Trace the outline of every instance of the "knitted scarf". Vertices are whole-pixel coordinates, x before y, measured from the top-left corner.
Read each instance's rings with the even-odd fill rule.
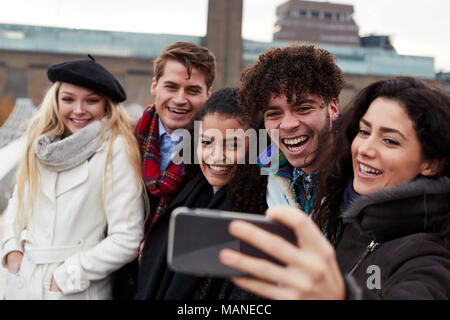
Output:
[[[290,179],[291,183],[294,187],[298,203],[303,211],[307,214],[311,214],[314,208],[314,201],[317,195],[317,191],[314,184],[315,183],[316,173],[309,175],[305,173],[300,169],[294,168],[288,161],[286,157],[283,153],[275,144],[271,144],[257,159],[257,164],[269,173]],[[272,160],[278,158],[278,168],[272,168]]]
[[[182,168],[182,164],[176,165],[171,161],[166,170],[160,172],[160,167],[161,155],[159,145],[159,137],[158,116],[155,112],[155,105],[149,105],[146,109],[136,126],[135,133],[140,147],[142,159],[142,173],[147,189],[151,195],[160,199],[156,208],[151,208],[150,219],[150,228],[154,223],[166,210],[168,206],[173,200],[181,186],[183,181]]]
[[[78,131],[64,138],[57,136],[45,134],[38,137],[35,143],[35,153],[41,164],[52,171],[59,172],[71,169],[79,165],[91,157],[97,150],[100,146],[101,138],[103,141],[107,140],[110,134],[109,130],[104,133],[102,138],[100,135],[101,131],[107,119],[103,119],[100,121],[95,121]]]

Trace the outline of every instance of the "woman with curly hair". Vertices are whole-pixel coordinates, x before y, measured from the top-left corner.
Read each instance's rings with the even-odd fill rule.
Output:
[[[259,166],[255,164],[249,164],[249,140],[243,133],[249,129],[257,129],[256,122],[251,121],[237,103],[238,90],[226,88],[218,91],[211,96],[202,109],[200,109],[193,120],[201,124],[196,132],[191,128],[193,134],[198,137],[198,143],[193,145],[196,158],[190,165],[185,164],[186,176],[186,182],[164,215],[155,222],[148,235],[143,250],[148,259],[142,261],[139,275],[137,299],[183,299],[188,300],[195,299],[224,300],[235,299],[251,299],[255,296],[233,285],[229,280],[214,278],[204,278],[172,272],[166,264],[168,229],[171,212],[176,208],[182,206],[193,208],[205,208],[244,212],[258,214],[263,214],[267,208],[266,199],[267,176],[261,174]]]
[[[251,244],[283,262],[287,266],[278,266],[268,261],[258,260],[229,250],[221,252],[220,260],[225,264],[253,275],[257,279],[237,278],[232,282],[245,289],[269,298],[288,299],[450,299],[450,165],[450,96],[444,92],[429,87],[421,81],[411,78],[398,78],[374,83],[361,91],[350,110],[345,113],[333,130],[333,137],[328,156],[323,158],[319,182],[319,187],[322,195],[318,211],[312,216],[319,224],[319,228],[299,210],[288,207],[275,208],[269,212],[269,216],[291,227],[297,235],[298,247],[239,220],[230,224],[231,234]],[[336,252],[332,244],[322,236],[322,230],[336,247]]]

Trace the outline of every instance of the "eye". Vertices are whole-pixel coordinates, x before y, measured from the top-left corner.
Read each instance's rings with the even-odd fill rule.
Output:
[[[87,102],[91,104],[95,104],[99,102],[101,100],[98,98],[91,98],[87,99]]]
[[[313,109],[313,107],[308,105],[303,105],[296,107],[295,111],[302,114],[307,113]]]
[[[194,95],[200,93],[200,90],[198,89],[189,89],[187,90],[188,92],[189,93]]]
[[[280,115],[280,112],[270,111],[271,112],[267,112],[264,114],[264,118],[269,118],[267,119],[275,118]]]
[[[399,142],[393,139],[389,138],[384,138],[383,141],[387,144],[393,146],[399,146],[400,144]]]
[[[370,134],[370,132],[365,129],[361,128],[358,130],[358,134],[361,136],[369,136]]]
[[[169,84],[165,85],[165,88],[172,90],[178,89],[177,88],[177,86],[173,84]]]
[[[73,98],[69,97],[62,97],[61,100],[67,102],[72,102],[73,100]]]
[[[209,146],[212,142],[211,140],[203,140],[202,139],[201,144],[205,146]]]

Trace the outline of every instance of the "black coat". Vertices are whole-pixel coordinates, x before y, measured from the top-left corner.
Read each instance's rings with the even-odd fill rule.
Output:
[[[168,228],[171,214],[174,209],[181,206],[193,208],[208,208],[226,210],[232,210],[234,204],[226,197],[226,187],[222,187],[214,195],[213,190],[200,171],[195,177],[184,186],[167,210],[154,224],[146,240],[143,250],[142,259],[139,270],[138,285],[136,299],[157,300],[190,300],[194,299],[211,300],[255,299],[255,296],[233,285],[229,280],[212,278],[203,278],[179,273],[175,273],[168,269],[167,262]]]
[[[139,266],[138,257],[131,262],[125,265],[114,273],[113,289],[112,287],[113,297],[114,300],[134,300],[137,290],[138,276]],[[146,187],[147,196],[149,201],[149,208],[156,208],[159,204],[160,198],[152,195]],[[147,219],[145,226],[145,230],[149,230],[148,229],[151,219]]]
[[[450,198],[450,179],[446,178],[435,180],[421,178],[399,186],[383,190],[370,195],[357,198],[342,216],[346,224],[343,236],[337,247],[337,258],[342,272],[353,277],[361,293],[360,298],[367,299],[450,299],[450,253],[448,245],[449,238],[441,232],[444,225],[449,226]],[[350,296],[358,296],[357,289],[347,288]],[[377,273],[380,279],[377,283]]]

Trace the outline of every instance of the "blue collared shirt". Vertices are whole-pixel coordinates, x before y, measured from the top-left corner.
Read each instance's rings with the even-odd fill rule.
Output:
[[[159,117],[158,119],[159,123],[159,143],[161,156],[160,171],[166,170],[174,154],[175,146],[182,141],[182,135],[178,134],[169,134],[162,123]]]

